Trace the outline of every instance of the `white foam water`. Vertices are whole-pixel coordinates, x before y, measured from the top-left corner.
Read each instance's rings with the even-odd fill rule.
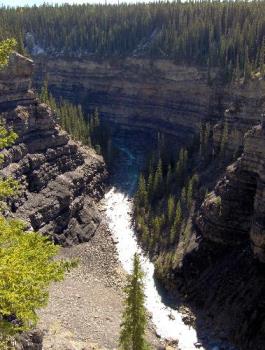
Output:
[[[157,290],[154,279],[154,266],[148,257],[144,256],[143,252],[137,243],[135,232],[131,222],[132,206],[132,202],[129,197],[113,187],[109,191],[105,196],[105,208],[109,227],[117,244],[117,249],[120,261],[126,272],[131,273],[132,269],[133,257],[136,252],[140,255],[142,268],[145,274],[144,280],[146,300],[146,308],[152,315],[152,319],[155,326],[157,334],[164,338],[174,340],[178,340],[180,350],[194,350],[198,348],[195,345],[198,341],[196,330],[189,326],[184,324],[180,312],[167,306],[163,303],[162,299]],[[204,349],[201,345],[200,350]]]

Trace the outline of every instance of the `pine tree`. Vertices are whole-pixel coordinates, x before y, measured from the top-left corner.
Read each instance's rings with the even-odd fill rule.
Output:
[[[154,178],[154,183],[153,188],[154,194],[156,197],[160,197],[163,190],[163,182],[162,167],[162,163],[161,159],[159,159],[157,167]]]
[[[249,79],[251,76],[251,64],[249,60],[249,53],[248,46],[245,47],[244,65],[244,79],[245,81]]]
[[[262,43],[262,45],[260,51],[259,63],[261,75],[264,76],[265,74],[265,38],[264,36]]]
[[[15,48],[17,44],[16,40],[12,38],[13,39],[8,39],[0,42],[0,70],[3,66],[7,65],[9,58],[10,55]]]
[[[148,194],[147,192],[145,179],[143,175],[141,174],[140,174],[138,186],[138,189],[136,195],[136,201],[137,205],[141,207],[146,208],[148,204]]]
[[[50,102],[49,101],[48,83],[46,79],[42,88],[41,87],[40,98],[41,102],[46,103]]]
[[[180,229],[181,225],[182,217],[182,213],[181,204],[179,200],[176,207],[175,216],[175,217],[173,225],[171,228],[170,233],[170,243],[172,244],[174,243],[176,239],[179,234]]]
[[[187,208],[189,209],[191,207],[193,194],[193,182],[192,177],[188,182],[186,186],[186,198]]]
[[[175,206],[174,199],[172,195],[170,195],[168,199],[167,206],[167,220],[169,225],[171,224],[174,218],[174,212]]]
[[[121,350],[145,350],[149,349],[149,345],[145,339],[145,331],[147,323],[147,316],[146,311],[144,305],[145,298],[144,291],[144,287],[143,280],[144,274],[141,268],[139,255],[135,254],[133,264],[133,270],[132,275],[129,276],[127,285],[125,289],[126,296],[125,301],[125,309],[122,316],[123,320],[121,324],[121,330],[120,334],[119,343]]]
[[[166,186],[168,192],[170,189],[170,185],[173,177],[173,173],[171,164],[168,165],[166,180]]]

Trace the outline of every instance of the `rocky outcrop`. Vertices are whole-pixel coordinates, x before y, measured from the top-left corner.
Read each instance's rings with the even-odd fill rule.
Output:
[[[18,196],[9,203],[12,211],[16,216],[27,220],[34,230],[37,230],[46,235],[50,235],[56,243],[67,245],[86,241],[95,233],[100,221],[100,217],[96,204],[103,194],[103,181],[106,174],[103,160],[91,149],[82,146],[70,138],[68,134],[61,129],[56,122],[56,116],[47,105],[40,103],[32,92],[28,91],[33,67],[33,62],[15,53],[11,58],[8,68],[0,75],[0,86],[5,88],[2,89],[0,110],[7,126],[12,126],[19,136],[15,144],[3,152],[5,157],[1,172],[4,177],[11,176],[16,178],[20,184],[20,191]],[[11,81],[5,80],[8,75]]]
[[[42,350],[43,348],[43,332],[39,330],[35,329],[34,330],[22,333],[16,336],[15,345],[15,350]]]
[[[242,151],[245,133],[254,126],[260,123],[262,119],[262,115],[265,110],[265,79],[260,77],[253,77],[253,79],[247,82],[239,81],[223,88],[223,92],[220,91],[221,95],[223,96],[220,109],[224,116],[214,127],[213,131],[213,135],[215,146],[218,146],[222,137],[224,122],[227,122],[228,135],[227,150],[235,154],[239,151]]]
[[[0,109],[1,111],[16,107],[19,102],[25,105],[32,103],[35,98],[34,93],[30,90],[31,86],[31,79],[33,71],[34,66],[32,60],[26,58],[18,54],[15,54],[10,57],[8,69],[2,70],[0,72]]]

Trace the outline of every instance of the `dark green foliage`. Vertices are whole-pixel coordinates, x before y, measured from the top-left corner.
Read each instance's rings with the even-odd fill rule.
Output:
[[[156,163],[153,156],[150,166],[145,174],[141,174],[137,191],[134,203],[136,228],[142,243],[150,252],[154,252],[158,249],[159,251],[173,247],[178,244],[179,238],[192,209],[193,199],[194,193],[197,187],[198,179],[196,175],[190,176],[188,170],[190,162],[187,149],[182,148],[179,152],[178,160],[173,167],[171,162],[168,164],[160,158]]]
[[[75,140],[83,143],[84,145],[93,146],[98,153],[100,153],[100,147],[98,143],[101,137],[100,119],[98,109],[97,109],[87,118],[85,118],[81,105],[76,106],[67,101],[62,99],[58,103],[48,91],[48,85],[46,81],[41,90],[39,97],[41,101],[48,104],[56,113],[58,117],[58,120],[63,129],[69,133]]]
[[[132,274],[128,277],[128,281],[127,285],[125,289],[126,296],[125,301],[125,309],[123,313],[123,320],[121,326],[121,330],[119,342],[120,348],[122,350],[146,350],[150,349],[149,345],[145,339],[145,331],[147,323],[147,314],[144,305],[145,296],[144,293],[144,287],[143,280],[144,274],[141,268],[139,256],[135,253],[134,257],[133,270]]]
[[[57,6],[45,5],[38,7],[16,9],[4,8],[0,9],[0,39],[10,36],[15,36],[23,48],[22,38],[27,33],[33,34],[34,39],[27,40],[28,48],[32,50],[36,44],[43,48],[47,53],[76,56],[83,55],[112,56],[119,56],[138,55],[153,58],[170,58],[180,63],[194,63],[206,66],[208,70],[208,80],[211,85],[213,67],[222,67],[225,79],[230,80],[238,74],[242,77],[248,78],[253,70],[264,71],[265,6],[265,1],[248,2],[244,1],[231,1],[219,2],[201,1],[181,2],[160,2],[147,4],[95,5],[84,4],[71,6],[67,5]]]

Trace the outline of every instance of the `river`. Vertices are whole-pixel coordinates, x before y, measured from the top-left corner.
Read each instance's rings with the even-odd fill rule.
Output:
[[[140,254],[142,268],[145,274],[144,280],[146,300],[146,308],[151,313],[153,324],[155,325],[157,334],[166,339],[178,340],[180,350],[206,349],[215,350],[221,349],[218,345],[211,342],[212,345],[206,347],[200,346],[196,330],[189,326],[184,324],[180,312],[164,304],[161,296],[156,286],[154,278],[154,265],[144,253],[137,243],[136,237],[132,223],[132,198],[136,187],[139,174],[144,162],[148,147],[145,142],[139,143],[140,137],[137,138],[137,143],[131,141],[130,137],[124,137],[119,135],[113,138],[115,146],[119,151],[119,155],[114,162],[113,171],[111,177],[111,187],[105,196],[105,206],[108,223],[111,231],[117,244],[117,248],[119,259],[124,269],[129,273],[131,273],[133,257],[136,252]],[[228,350],[228,347],[221,347]]]

